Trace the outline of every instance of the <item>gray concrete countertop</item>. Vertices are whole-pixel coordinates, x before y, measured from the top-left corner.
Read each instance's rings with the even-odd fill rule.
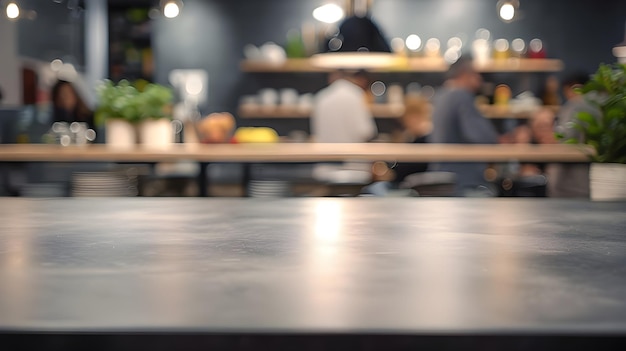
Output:
[[[162,199],[0,199],[0,331],[158,331],[257,332],[408,333],[581,333],[626,335],[626,204],[540,199],[374,199]]]

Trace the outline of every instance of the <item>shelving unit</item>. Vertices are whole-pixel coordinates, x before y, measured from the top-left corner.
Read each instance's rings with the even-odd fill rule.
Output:
[[[154,70],[154,65],[152,43],[151,37],[152,33],[152,20],[148,17],[149,7],[139,7],[124,5],[116,5],[109,8],[109,77],[114,81],[118,81],[122,79],[134,80],[138,79],[153,80]]]
[[[534,113],[540,109],[545,108],[549,109],[556,113],[561,108],[558,106],[541,106],[534,110],[530,111],[515,111],[510,108],[506,106],[486,105],[481,105],[477,107],[481,113],[487,118],[492,119],[507,119],[511,118],[516,119],[528,119],[532,118]]]
[[[240,118],[253,119],[290,119],[294,118],[298,119],[309,118],[311,113],[310,109],[305,109],[294,106],[261,107],[253,106],[240,106],[238,113]],[[478,107],[485,117],[491,119],[527,119],[532,118],[534,111],[524,111],[514,112],[508,107],[489,105],[483,105]],[[404,111],[403,105],[381,104],[374,104],[370,106],[372,114],[375,118],[386,119],[400,118]],[[560,108],[557,106],[543,106],[540,108],[548,108],[556,112]]]
[[[563,69],[563,64],[561,60],[555,59],[537,59],[512,58],[501,60],[493,60],[488,63],[480,65],[476,65],[477,70],[484,73],[511,72],[557,72]],[[289,59],[283,63],[278,64],[260,61],[245,60],[241,62],[240,68],[243,72],[254,73],[310,73],[329,72],[333,69],[316,67],[310,59]],[[442,58],[425,58],[421,57],[415,58],[398,57],[391,65],[381,68],[371,69],[370,72],[385,73],[396,73],[445,72],[449,66]]]
[[[483,73],[548,73],[561,71],[564,66],[562,61],[557,59],[540,59],[511,58],[507,59],[494,59],[484,64],[476,64],[476,69]],[[276,64],[260,61],[243,60],[240,64],[241,72],[252,73],[278,74],[309,73],[320,73],[329,72],[334,69],[319,66],[315,64],[315,59],[288,59],[284,63]],[[398,56],[389,60],[389,65],[369,70],[370,72],[391,74],[402,73],[406,74],[417,73],[441,73],[446,72],[449,66],[442,58],[422,57],[406,57]],[[287,106],[265,107],[257,105],[241,105],[238,112],[239,118],[254,119],[300,119],[309,118],[311,113],[310,109]],[[478,108],[488,119],[527,119],[532,117],[535,111],[515,111],[508,107],[489,105],[483,105]],[[404,111],[404,105],[374,104],[370,106],[373,117],[380,119],[392,119],[401,117]],[[557,111],[559,106],[549,106],[552,110]]]

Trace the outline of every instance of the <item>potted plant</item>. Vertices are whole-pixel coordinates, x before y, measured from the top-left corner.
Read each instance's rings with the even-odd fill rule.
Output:
[[[584,94],[587,101],[598,109],[600,116],[595,116],[588,112],[582,112],[577,115],[577,122],[575,126],[582,134],[582,142],[590,146],[596,152],[590,155],[592,162],[590,169],[590,188],[592,200],[626,200],[626,64],[601,64],[598,70],[586,84],[578,89],[579,93]],[[568,139],[566,143],[579,143],[578,139]],[[562,134],[556,136],[562,138]]]
[[[173,141],[173,133],[170,121],[171,111],[171,103],[173,95],[170,89],[161,85],[148,83],[144,81],[138,81],[132,84],[125,79],[116,84],[106,79],[97,89],[99,100],[99,106],[96,112],[96,119],[106,125],[106,140],[107,144],[118,147],[128,147],[133,146],[139,142],[150,145],[167,145]]]
[[[106,80],[97,87],[97,91],[99,100],[98,107],[96,111],[96,119],[98,124],[104,123],[106,131],[106,143],[111,146],[124,148],[133,147],[136,143],[136,135],[135,124],[139,122],[141,118],[141,114],[136,102],[139,95],[139,91],[127,81],[123,80],[116,84],[108,80]]]
[[[164,86],[156,84],[147,84],[142,90],[137,98],[137,105],[140,111],[141,121],[139,124],[139,140],[141,144],[153,146],[166,146],[173,142],[174,138],[174,134],[171,122],[171,103],[173,99],[173,95],[171,90]]]

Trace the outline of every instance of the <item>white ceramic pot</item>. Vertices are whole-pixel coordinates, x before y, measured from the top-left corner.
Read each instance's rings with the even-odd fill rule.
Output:
[[[149,119],[139,123],[139,140],[142,145],[153,147],[167,147],[173,143],[174,139],[174,131],[170,120],[166,119]]]
[[[590,169],[590,196],[593,201],[626,201],[626,164],[606,163],[592,163]]]
[[[111,147],[120,148],[131,148],[135,146],[137,141],[136,134],[136,129],[134,125],[127,121],[122,119],[107,119],[105,127],[106,129],[106,144]]]

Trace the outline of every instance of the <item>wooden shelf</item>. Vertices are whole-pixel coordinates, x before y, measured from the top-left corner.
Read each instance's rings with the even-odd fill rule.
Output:
[[[295,107],[284,106],[270,107],[240,106],[238,113],[240,118],[253,119],[290,119],[309,118],[311,113],[310,109],[303,109]],[[507,119],[511,118],[520,119],[527,119],[531,118],[536,110],[513,112],[509,107],[489,105],[482,105],[477,107],[485,117],[491,119]],[[379,104],[372,104],[370,107],[373,117],[383,119],[388,118],[392,119],[401,117],[405,108],[401,105]],[[557,113],[559,106],[541,106],[536,109],[548,108]]]
[[[557,59],[529,59],[509,58],[511,59],[495,60],[483,65],[476,65],[476,67],[479,71],[484,73],[499,72],[558,72],[562,70],[564,66],[562,61]]]
[[[331,69],[314,67],[308,59],[289,59],[283,63],[278,64],[261,61],[245,60],[241,62],[240,67],[241,71],[245,72],[266,73],[285,73],[308,72],[314,73],[315,72],[330,72]]]
[[[251,106],[241,105],[238,110],[238,115],[240,118],[257,119],[279,119],[302,118],[309,118],[311,113],[311,108],[300,108],[296,106],[274,106],[270,107],[262,106]]]
[[[512,118],[517,119],[528,119],[532,118],[535,112],[543,108],[548,108],[554,112],[558,112],[560,106],[539,106],[533,110],[517,111],[512,110],[510,107],[506,106],[484,105],[479,105],[478,108],[481,113],[487,118],[492,119],[508,119]]]
[[[238,113],[239,117],[249,119],[288,119],[309,118],[311,113],[310,107],[305,109],[292,106],[261,107],[251,106],[240,106]],[[375,118],[397,118],[401,117],[404,111],[404,105],[375,104],[370,106],[371,112]]]
[[[520,59],[512,58],[501,60],[493,60],[486,64],[475,66],[479,71],[485,73],[508,72],[557,72],[563,70],[563,64],[561,60],[555,59]],[[241,62],[240,67],[241,71],[253,73],[305,73],[328,72],[333,70],[329,68],[315,67],[309,59],[289,59],[281,64],[276,64],[260,61],[255,61],[245,60]],[[448,67],[447,63],[441,58],[412,58],[398,57],[393,64],[383,68],[371,69],[370,72],[387,73],[408,73],[431,72],[445,72]]]

